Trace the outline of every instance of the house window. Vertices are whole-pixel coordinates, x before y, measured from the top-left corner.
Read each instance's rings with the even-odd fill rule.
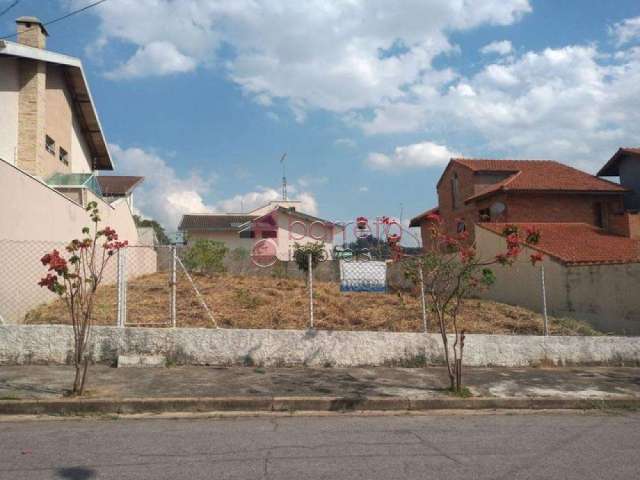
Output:
[[[607,219],[606,204],[602,202],[594,202],[595,225],[600,228],[606,229],[608,227],[607,223]]]
[[[251,230],[245,230],[240,232],[239,233],[239,237],[242,238],[255,238],[255,232]]]
[[[456,227],[458,235],[459,234],[461,234],[465,232],[466,230],[466,226],[465,222],[461,220],[457,222],[457,227]]]
[[[262,234],[262,238],[277,238],[277,231],[273,230],[269,231],[263,231]]]
[[[55,155],[55,142],[52,138],[47,135],[45,137],[45,148],[50,154]]]
[[[68,165],[69,165],[68,154],[68,152],[61,147],[59,149],[59,159],[63,164]]]
[[[457,173],[454,173],[451,182],[452,207],[455,211],[459,206],[459,181]]]
[[[491,220],[490,208],[485,208],[480,210],[479,211],[479,220],[482,222],[487,222]]]

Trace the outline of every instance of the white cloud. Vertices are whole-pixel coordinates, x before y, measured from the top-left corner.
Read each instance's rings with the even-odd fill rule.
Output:
[[[339,138],[334,141],[334,145],[341,147],[354,148],[358,145],[357,144],[356,141],[350,138]]]
[[[366,135],[421,132],[425,139],[457,137],[473,139],[473,154],[556,158],[592,170],[620,145],[636,143],[640,135],[640,50],[632,41],[639,37],[640,17],[625,19],[609,29],[619,48],[611,53],[599,50],[595,44],[575,45],[502,55],[473,73],[464,75],[449,68],[434,68],[433,58],[457,51],[447,37],[453,32],[480,26],[513,24],[531,9],[528,0],[428,0],[412,2],[313,0],[306,2],[290,0],[181,0],[110,0],[89,11],[100,16],[96,52],[121,42],[134,48],[134,53],[114,71],[127,75],[173,73],[203,66],[221,68],[248,95],[268,110],[270,104],[288,104],[297,121],[303,121],[310,110],[321,109],[339,113],[350,127],[359,127]],[[167,41],[186,61],[181,63],[164,59],[148,69],[139,66],[150,54],[147,46]],[[507,52],[507,40],[484,46],[498,53]],[[395,154],[372,157],[373,164],[386,165],[385,158],[395,160]],[[234,55],[223,59],[217,57],[221,44]],[[164,47],[162,54],[172,51]]]
[[[118,174],[141,175],[145,177],[144,181],[134,192],[134,205],[144,216],[155,219],[165,226],[169,230],[175,230],[181,217],[185,213],[202,213],[213,210],[215,207],[206,203],[203,197],[211,187],[212,180],[193,174],[187,177],[182,177],[158,155],[139,148],[122,148],[118,145],[112,144],[110,150],[115,159]]]
[[[629,18],[613,25],[609,30],[610,35],[613,37],[618,47],[630,42],[631,41],[640,38],[640,16],[637,17]]]
[[[480,51],[483,54],[491,54],[506,55],[512,52],[513,48],[511,42],[507,40],[501,41],[495,41],[488,44],[481,48]]]
[[[263,206],[272,201],[280,200],[282,196],[280,191],[273,188],[262,187],[255,191],[239,194],[227,199],[221,200],[215,204],[216,211],[230,213],[247,212]],[[297,200],[301,202],[299,210],[304,213],[312,215],[316,215],[318,211],[317,203],[315,197],[310,192],[298,191],[293,185],[289,189],[289,200]]]
[[[528,0],[426,0],[415,2],[316,0],[301,2],[297,0],[210,0],[110,0],[89,11],[100,17],[99,33],[94,45],[95,49],[108,48],[111,39],[135,46],[137,51],[113,72],[112,76],[133,76],[167,74],[190,70],[199,65],[223,66],[232,80],[261,105],[267,105],[279,98],[287,101],[297,121],[303,121],[308,110],[317,108],[340,112],[372,107],[403,98],[408,86],[433,82],[432,78],[441,74],[430,66],[437,55],[456,49],[448,42],[447,33],[486,25],[506,25],[514,23],[531,10]],[[224,44],[233,50],[233,58],[218,59],[219,47]],[[160,67],[149,64],[153,52]],[[87,0],[74,0],[73,6],[84,5]],[[150,45],[162,45],[151,52]],[[394,45],[403,47],[394,53]]]
[[[411,168],[419,168],[440,167],[444,165],[453,157],[459,156],[459,154],[452,152],[445,146],[430,142],[423,142],[410,145],[396,147],[392,155],[388,155],[376,152],[370,153],[366,160],[366,164],[370,167],[377,170],[396,171]]]
[[[363,186],[359,187],[358,191],[364,193],[368,192],[369,190],[370,189],[366,186]]]
[[[249,211],[281,198],[280,191],[272,188],[262,187],[254,191],[236,195],[213,202],[207,202],[204,197],[213,197],[213,178],[205,178],[195,173],[185,176],[180,175],[162,158],[154,153],[136,147],[124,148],[112,143],[110,149],[117,166],[117,175],[141,175],[145,177],[144,181],[134,192],[134,204],[137,212],[148,218],[152,218],[158,221],[169,231],[175,231],[182,215],[189,213],[215,213]],[[289,189],[290,198],[301,201],[300,211],[314,215],[318,213],[317,201],[312,193],[291,185]]]
[[[160,41],[155,41],[139,48],[133,56],[125,63],[106,75],[110,78],[131,78],[151,76],[159,76],[178,73],[182,73],[194,70],[196,66],[196,61],[192,58],[182,54],[174,45],[168,42]]]
[[[427,127],[445,139],[448,134],[465,135],[475,139],[474,154],[486,155],[488,150],[494,155],[558,159],[592,171],[604,162],[620,145],[636,143],[640,133],[640,55],[633,48],[613,57],[604,55],[594,46],[577,45],[539,51],[501,59],[500,63],[490,63],[471,77],[459,77],[448,88],[434,94],[414,91],[414,95],[375,110],[374,118],[360,123],[365,132],[406,132],[407,124],[398,112],[411,112],[409,123],[414,131]],[[385,164],[382,158],[374,158],[374,162]]]

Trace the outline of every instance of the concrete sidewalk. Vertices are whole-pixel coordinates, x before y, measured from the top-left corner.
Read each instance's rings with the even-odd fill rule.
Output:
[[[464,379],[473,395],[471,399],[452,398],[446,391],[447,377],[444,367],[414,368],[261,368],[239,367],[112,368],[97,364],[90,368],[86,396],[80,400],[63,397],[73,378],[73,368],[57,366],[0,366],[0,413],[33,412],[41,413],[80,412],[167,411],[246,410],[250,411],[297,410],[342,410],[346,409],[387,410],[446,408],[588,408],[595,401],[606,401],[612,404],[640,407],[640,368],[610,367],[576,368],[467,368]],[[72,405],[72,410],[65,409],[65,405]],[[16,406],[22,402],[25,408]]]

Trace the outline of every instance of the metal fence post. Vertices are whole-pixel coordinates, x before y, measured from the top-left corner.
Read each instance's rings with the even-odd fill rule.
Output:
[[[310,328],[314,330],[314,316],[313,293],[313,272],[312,255],[311,252],[308,256],[308,280],[309,294]]]
[[[126,322],[127,306],[126,295],[127,291],[126,282],[126,254],[127,248],[123,248],[118,250],[117,254],[116,265],[117,298],[117,326],[124,329]]]
[[[545,275],[544,264],[545,263],[541,262],[541,288],[542,292],[543,310],[543,316],[544,320],[543,331],[544,336],[548,336],[548,324],[547,303],[546,294],[545,279]]]
[[[421,302],[423,322],[423,328],[425,333],[429,332],[428,331],[427,317],[426,308],[426,302],[424,290],[424,279],[422,265],[421,260],[418,265],[419,267],[420,292],[421,296]]]
[[[171,288],[170,311],[171,324],[174,329],[176,326],[176,266],[177,268],[176,261],[176,246],[172,244],[171,249],[171,275],[170,284]]]

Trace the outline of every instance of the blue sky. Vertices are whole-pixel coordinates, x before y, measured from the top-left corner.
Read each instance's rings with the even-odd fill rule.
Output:
[[[146,175],[147,179],[136,199],[143,214],[159,219],[172,230],[181,213],[248,209],[278,196],[280,180],[279,157],[286,151],[291,197],[300,198],[306,210],[332,220],[348,220],[357,216],[400,215],[401,204],[406,219],[436,204],[435,185],[450,155],[508,158],[553,158],[593,172],[620,146],[640,145],[640,5],[637,0],[606,2],[595,0],[437,0],[386,2],[195,0],[109,0],[102,5],[50,27],[48,48],[82,58],[112,153],[121,173]],[[12,33],[17,15],[35,15],[46,21],[91,2],[84,0],[23,0],[0,20],[1,32]],[[12,1],[0,0],[0,10]]]

